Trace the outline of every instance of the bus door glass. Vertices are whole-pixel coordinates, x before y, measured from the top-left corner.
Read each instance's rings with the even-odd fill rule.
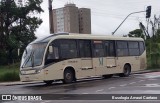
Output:
[[[115,41],[105,41],[104,43],[106,55],[106,67],[108,68],[112,68],[116,67],[116,63],[115,50]]]
[[[93,40],[93,49],[92,47],[93,53],[93,57],[92,61],[93,63],[93,67],[95,70],[96,75],[102,75],[107,73],[105,73],[106,69],[106,66],[105,68],[106,64],[105,54],[103,42],[102,40]]]
[[[91,45],[91,41],[89,40],[79,40],[79,51],[81,59],[81,75],[82,77],[91,76],[95,75],[95,71],[92,66],[93,66],[92,61],[92,56]]]

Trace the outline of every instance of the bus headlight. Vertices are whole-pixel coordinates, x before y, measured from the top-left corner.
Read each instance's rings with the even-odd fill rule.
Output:
[[[19,72],[23,75],[24,74],[26,74],[26,72],[24,71]]]
[[[22,70],[21,73],[22,75],[35,74],[37,73],[37,70]]]
[[[41,71],[41,69],[37,70],[36,69],[36,73],[40,73]]]
[[[25,75],[33,74],[37,74],[41,72],[42,68],[33,68],[35,69],[25,70],[26,69],[22,70],[24,69],[20,70],[20,74]]]

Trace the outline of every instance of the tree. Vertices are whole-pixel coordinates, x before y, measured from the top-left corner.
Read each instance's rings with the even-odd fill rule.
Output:
[[[144,39],[145,37],[146,36],[147,36],[145,40],[147,54],[148,64],[149,67],[160,67],[159,62],[160,64],[160,51],[159,53],[160,49],[160,29],[156,30],[154,35],[148,37],[148,35],[145,35],[143,31],[140,29],[136,29],[134,30],[130,32],[129,32],[128,36],[131,37],[140,37]]]
[[[133,37],[141,37],[145,39],[145,40],[147,55],[149,66],[156,67],[160,67],[160,51],[159,53],[160,49],[160,15],[158,19],[155,14],[153,19],[148,18],[147,21],[147,26],[145,27],[142,23],[141,21],[140,24],[140,29],[132,30],[134,31],[129,32],[128,36]]]
[[[144,38],[144,35],[142,30],[140,29],[136,29],[134,30],[130,32],[129,32],[128,36],[131,37],[139,37]]]
[[[11,63],[13,59],[13,51],[15,51],[19,48],[23,48],[24,49],[27,45],[29,43],[35,39],[35,33],[34,33],[39,26],[42,22],[43,21],[34,14],[39,14],[39,13],[43,12],[43,11],[40,5],[42,2],[42,0],[28,0],[23,4],[25,5],[20,4],[16,4],[14,0],[2,0],[0,4],[0,25],[1,23],[0,28],[1,28],[0,33],[0,41],[1,46],[6,53],[7,53],[8,61],[9,62]]]

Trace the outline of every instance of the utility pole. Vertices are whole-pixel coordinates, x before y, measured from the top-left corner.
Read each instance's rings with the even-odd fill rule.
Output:
[[[49,8],[48,6],[49,12],[49,23],[50,33],[54,33],[54,26],[53,21],[54,23],[53,19],[53,15],[52,4],[53,0],[48,0],[48,4]]]
[[[128,15],[117,28],[113,33],[112,31],[112,35],[116,34],[115,33],[119,28],[125,21],[130,15],[143,12],[147,12],[145,11],[140,11],[138,12],[133,12]]]

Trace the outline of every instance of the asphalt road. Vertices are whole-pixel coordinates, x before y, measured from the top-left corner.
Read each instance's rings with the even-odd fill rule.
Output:
[[[152,73],[134,74],[129,77],[121,77],[115,76],[111,78],[107,79],[97,78],[90,79],[80,80],[75,83],[69,84],[63,84],[60,82],[56,82],[51,85],[48,86],[43,83],[31,84],[20,85],[4,86],[0,86],[0,94],[31,94],[29,95],[36,94],[52,94],[54,95],[49,95],[51,99],[54,99],[50,96],[55,96],[55,94],[70,94],[68,95],[76,94],[85,95],[89,96],[90,94],[95,97],[94,98],[95,100],[66,100],[66,98],[62,96],[63,97],[59,99],[61,100],[55,100],[35,101],[0,101],[0,102],[7,103],[32,103],[136,103],[160,103],[160,101],[145,100],[141,101],[127,100],[101,100],[96,100],[96,96],[104,94],[113,94],[111,95],[118,94],[139,94],[139,95],[143,94],[147,94],[151,95],[156,94],[160,94],[160,72],[150,72]]]

